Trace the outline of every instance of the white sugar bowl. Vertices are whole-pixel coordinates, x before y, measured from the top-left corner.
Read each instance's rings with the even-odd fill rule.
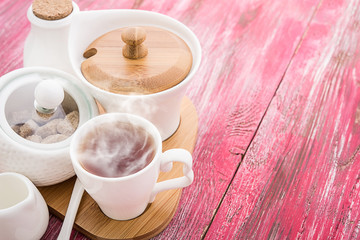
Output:
[[[98,110],[95,100],[89,94],[82,90],[81,83],[70,74],[55,69],[43,67],[30,67],[16,70],[5,75],[0,78],[0,172],[15,172],[25,175],[37,186],[46,186],[61,182],[75,175],[70,161],[69,146],[72,135],[80,125],[98,114]]]
[[[177,129],[180,123],[180,108],[186,89],[200,66],[201,58],[201,45],[195,34],[186,26],[180,22],[166,15],[148,11],[127,9],[84,11],[74,15],[69,33],[68,50],[69,59],[75,76],[80,79],[89,92],[104,108],[108,112],[120,112],[138,115],[152,122],[158,129],[163,140],[169,138]],[[143,58],[126,60],[121,53],[116,57],[120,48],[118,44],[122,44],[122,37],[114,40],[110,38],[106,45],[102,42],[97,45],[103,48],[105,55],[93,55],[88,59],[84,58],[84,53],[91,44],[99,40],[101,36],[114,33],[120,29],[129,28],[139,26],[147,30],[146,39],[143,44],[149,46],[148,55]],[[109,85],[120,86],[125,90],[132,81],[137,83],[148,82],[154,83],[161,82],[168,84],[176,78],[181,80],[178,84],[160,91],[147,94],[137,93],[118,93],[103,89],[93,84],[85,76],[81,65],[90,58],[99,59],[92,66],[93,77],[103,82],[114,80]],[[108,56],[108,52],[113,52],[112,61],[101,61]],[[161,69],[155,74],[148,74],[148,69]],[[179,44],[172,43],[184,42],[187,47],[181,48]],[[186,59],[181,64],[173,59]],[[188,74],[182,75],[188,66],[190,66]],[[99,54],[101,53],[94,48],[89,51],[94,50]],[[167,36],[171,41],[166,42]],[[126,78],[123,84],[119,83]],[[184,57],[191,55],[190,59]],[[157,48],[162,45],[167,47]],[[163,57],[168,60],[163,62]],[[154,43],[152,48],[150,42]],[[153,28],[157,29],[152,33]]]

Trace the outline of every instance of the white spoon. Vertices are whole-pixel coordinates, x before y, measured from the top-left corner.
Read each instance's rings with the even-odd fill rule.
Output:
[[[82,185],[78,179],[77,179],[75,183],[69,204],[61,230],[59,235],[57,239],[60,240],[68,240],[70,237],[74,222],[77,212],[82,196],[84,192],[84,187],[83,189]]]

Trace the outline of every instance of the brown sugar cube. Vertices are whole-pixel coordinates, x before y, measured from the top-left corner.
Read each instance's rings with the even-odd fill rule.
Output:
[[[42,139],[42,137],[37,135],[31,135],[27,137],[26,138],[26,139],[32,141],[32,142],[41,143]]]
[[[45,124],[53,120],[53,119],[57,119],[59,118],[63,119],[66,115],[62,107],[58,107],[54,113],[49,114],[45,114],[35,110],[35,111],[32,112],[31,119],[32,119],[40,126]]]
[[[56,135],[51,135],[43,139],[41,143],[47,144],[59,142],[64,140],[69,137],[68,136],[61,134],[54,134]]]
[[[38,119],[40,119],[44,122],[49,120],[53,115],[52,114],[48,114],[42,113],[38,111],[34,112],[33,112],[32,116],[34,119],[38,121]]]
[[[38,125],[32,120],[28,120],[27,122],[23,124],[20,128],[20,132],[19,135],[24,138],[26,138],[31,135],[38,129]]]
[[[24,125],[20,127],[20,131],[19,135],[24,138],[25,138],[33,134],[33,130],[27,125],[24,124]]]
[[[71,0],[34,0],[33,4],[32,5],[32,9],[35,16],[44,20],[57,20],[62,19],[70,15],[73,9]]]
[[[38,128],[35,132],[35,134],[41,136],[42,138],[46,138],[48,136],[57,134],[57,126],[60,121],[62,121],[62,119],[55,119]]]
[[[77,129],[79,122],[79,112],[77,111],[74,111],[70,112],[70,113],[66,115],[65,120],[69,121],[75,130],[76,129]]]
[[[21,125],[13,125],[12,127],[13,131],[19,135],[20,135],[20,129]]]

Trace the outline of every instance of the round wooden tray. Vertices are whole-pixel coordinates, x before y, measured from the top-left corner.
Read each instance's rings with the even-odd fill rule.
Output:
[[[134,219],[126,221],[119,221],[113,220],[104,215],[98,206],[90,196],[85,192],[81,201],[75,221],[74,228],[88,237],[92,239],[148,239],[157,235],[168,225],[175,213],[181,196],[181,189],[176,189],[159,193],[153,203],[149,205],[145,212],[140,216]],[[181,111],[181,121],[178,130],[168,139],[163,142],[163,151],[173,148],[184,148],[192,153],[196,142],[197,134],[198,122],[196,110],[191,101],[186,97],[182,100]],[[39,189],[48,205],[51,213],[63,219],[66,212],[71,195],[75,180],[75,176],[67,181],[48,187],[40,187]],[[160,173],[158,181],[162,181],[168,179],[182,176],[182,163],[175,163],[172,170],[166,173]]]

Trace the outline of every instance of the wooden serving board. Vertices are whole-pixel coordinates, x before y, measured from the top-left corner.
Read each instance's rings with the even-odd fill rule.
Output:
[[[148,239],[157,235],[168,225],[175,213],[181,196],[181,189],[176,189],[159,193],[153,203],[149,205],[145,212],[140,216],[134,219],[125,221],[120,221],[112,220],[102,213],[100,209],[93,199],[85,192],[81,201],[75,221],[74,228],[88,237],[92,239]],[[173,148],[184,148],[192,153],[196,142],[197,134],[198,122],[196,110],[191,101],[186,97],[182,100],[181,111],[181,121],[178,130],[168,139],[163,142],[163,151]],[[64,219],[75,181],[75,177],[66,181],[52,186],[44,187],[38,188],[49,206],[50,212],[62,219]],[[182,163],[174,163],[172,171],[165,173],[160,173],[158,181],[169,179],[182,176]]]

